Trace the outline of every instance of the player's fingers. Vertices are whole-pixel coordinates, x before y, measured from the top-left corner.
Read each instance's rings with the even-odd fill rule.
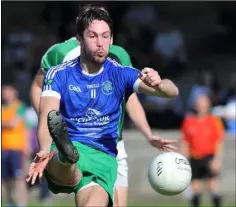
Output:
[[[155,86],[159,84],[160,84],[161,80],[156,80],[151,82],[151,86]]]
[[[31,177],[34,171],[34,164],[31,164],[29,168],[27,177]]]
[[[29,167],[28,174],[32,174],[33,168],[34,170],[34,165],[32,163]]]
[[[30,178],[33,176],[28,174],[26,178],[26,182],[28,182],[32,179]]]
[[[145,80],[146,74],[140,74],[138,75],[139,79],[141,79],[143,82]]]
[[[39,174],[39,178],[40,184],[42,184],[43,172],[40,172]]]
[[[177,140],[165,140],[164,143],[167,144],[173,144],[177,143]]]
[[[34,185],[37,177],[38,176],[38,172],[35,171],[33,174],[31,184]]]
[[[167,145],[164,147],[170,150],[174,150],[173,151],[177,150],[177,148],[175,146],[171,145]]]
[[[151,68],[146,67],[146,69],[145,67],[142,71],[143,74],[146,74],[150,72],[155,71]]]
[[[170,150],[169,149],[164,147],[163,150],[163,152],[169,152]]]

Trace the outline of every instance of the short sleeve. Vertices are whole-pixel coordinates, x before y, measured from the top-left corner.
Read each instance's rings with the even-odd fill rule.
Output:
[[[121,50],[121,57],[120,58],[122,66],[127,66],[132,67],[131,59],[127,51],[123,48],[121,48],[122,52]]]
[[[120,76],[126,88],[126,91],[127,95],[130,95],[135,92],[140,92],[138,91],[139,85],[141,81],[138,77],[139,73],[140,75],[141,73],[142,72],[134,68],[130,67],[123,67],[125,68],[121,70],[120,73],[121,76]]]
[[[60,69],[60,64],[59,66],[51,67],[46,74],[44,78],[43,84],[41,97],[49,96],[53,96],[58,98],[59,100],[61,97],[61,85],[63,84],[62,82],[62,78],[60,78],[59,73],[61,72],[59,72],[61,68]]]
[[[59,50],[58,44],[56,44],[49,48],[47,52],[43,55],[41,62],[41,68],[44,72],[45,74],[51,67],[61,64],[63,60],[63,56]]]
[[[215,129],[216,129],[217,140],[222,140],[224,137],[224,126],[222,122],[219,118],[215,117],[215,127],[216,125]]]
[[[130,67],[132,67],[131,59],[128,53],[123,47],[115,45],[111,45],[109,50],[110,52],[111,53],[118,57],[120,64],[125,67],[125,66]]]

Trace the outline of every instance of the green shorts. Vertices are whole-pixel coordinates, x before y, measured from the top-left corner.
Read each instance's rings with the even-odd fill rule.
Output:
[[[77,149],[79,153],[79,160],[77,163],[77,165],[80,170],[82,174],[82,178],[78,184],[74,187],[58,185],[51,180],[47,172],[44,173],[48,183],[48,187],[53,194],[64,193],[76,193],[83,187],[93,181],[101,186],[108,193],[111,200],[113,203],[114,193],[114,185],[116,180],[117,174],[117,162],[115,158],[103,152],[85,145],[78,142],[73,142],[73,144]],[[56,149],[56,145],[52,143],[51,150],[52,151]]]

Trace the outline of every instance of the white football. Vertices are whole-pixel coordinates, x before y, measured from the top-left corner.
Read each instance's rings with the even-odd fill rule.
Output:
[[[192,171],[189,163],[187,159],[182,155],[178,153],[174,152],[166,152],[161,154],[160,154],[153,159],[149,167],[148,172],[148,179],[151,186],[154,190],[163,195],[167,195],[170,196],[172,195],[176,195],[184,191],[189,185],[191,181],[192,173]]]

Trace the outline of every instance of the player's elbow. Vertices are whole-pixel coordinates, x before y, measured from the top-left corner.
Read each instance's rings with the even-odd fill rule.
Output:
[[[37,113],[39,108],[40,97],[42,89],[41,88],[37,83],[33,82],[31,86],[30,94],[30,98],[32,106],[33,106],[36,111]]]
[[[166,91],[163,93],[163,97],[168,98],[174,98],[178,96],[179,95],[179,91],[177,87],[175,86],[174,85],[171,89],[171,90]]]
[[[165,80],[162,80],[162,86],[161,90],[164,94],[164,97],[169,98],[173,98],[179,95],[179,90],[177,86],[171,81],[167,79],[163,79]]]

